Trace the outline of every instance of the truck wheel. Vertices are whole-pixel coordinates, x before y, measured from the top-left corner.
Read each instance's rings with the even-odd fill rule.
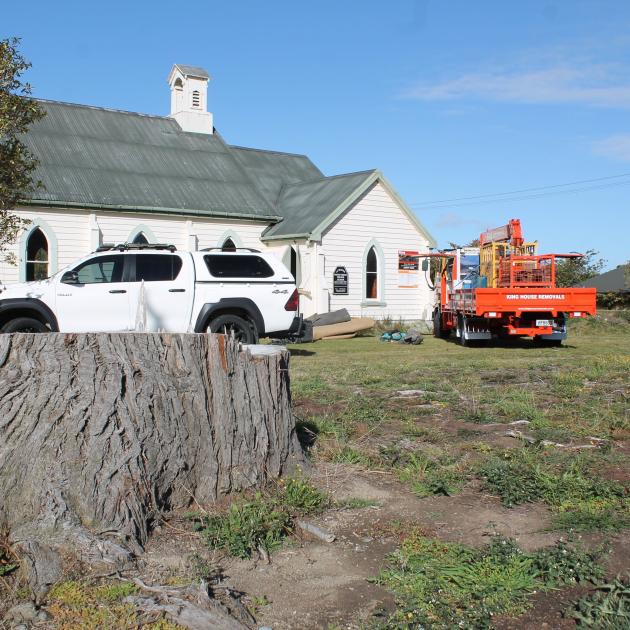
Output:
[[[229,314],[225,314],[217,317],[210,322],[207,331],[214,333],[233,335],[239,342],[247,344],[255,344],[258,340],[258,334],[255,325],[236,315]]]
[[[440,309],[435,309],[433,315],[433,333],[434,337],[439,338],[447,338],[450,334],[450,330],[446,330],[442,328],[442,320],[441,313]]]
[[[2,327],[1,332],[4,333],[15,333],[19,332],[24,333],[39,333],[50,332],[48,328],[41,321],[28,317],[18,317],[18,318],[11,320]]]

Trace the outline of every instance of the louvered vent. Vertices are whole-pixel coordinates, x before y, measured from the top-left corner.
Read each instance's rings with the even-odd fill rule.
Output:
[[[201,104],[200,92],[196,90],[192,92],[192,106],[198,108],[202,105]]]

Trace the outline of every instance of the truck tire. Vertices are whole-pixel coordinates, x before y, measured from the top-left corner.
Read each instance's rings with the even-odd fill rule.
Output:
[[[36,319],[28,317],[18,317],[9,321],[3,326],[0,332],[5,333],[39,333],[50,332],[46,325]]]
[[[258,340],[258,332],[254,324],[237,315],[229,314],[224,314],[218,316],[210,321],[208,328],[208,332],[231,335],[232,333],[236,339],[242,343],[249,344],[255,344]]]
[[[438,308],[433,311],[433,333],[434,337],[444,339],[450,336],[450,330],[443,329],[442,324],[441,310]]]

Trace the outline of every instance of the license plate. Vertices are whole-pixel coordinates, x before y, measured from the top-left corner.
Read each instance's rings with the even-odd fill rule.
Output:
[[[552,327],[553,325],[553,320],[542,319],[538,319],[537,321],[536,319],[536,326],[539,327]]]

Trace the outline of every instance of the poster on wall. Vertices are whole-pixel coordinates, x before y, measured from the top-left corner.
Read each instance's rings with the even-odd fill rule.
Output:
[[[401,288],[418,288],[419,284],[419,252],[415,251],[399,250],[398,255],[399,260],[398,263],[398,286]]]
[[[339,266],[335,268],[333,275],[333,295],[348,295],[349,288],[348,279],[348,273],[345,267]]]

